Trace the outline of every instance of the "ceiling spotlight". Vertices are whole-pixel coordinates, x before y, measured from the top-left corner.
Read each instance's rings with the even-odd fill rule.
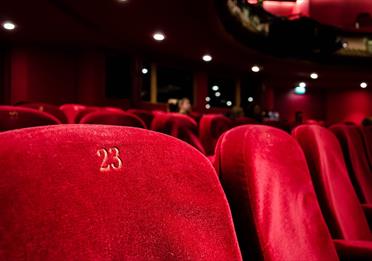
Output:
[[[232,106],[232,102],[231,101],[227,101],[226,104],[228,106]]]
[[[153,38],[157,41],[163,41],[165,39],[165,35],[162,33],[158,32],[153,34]]]
[[[16,27],[16,26],[13,22],[7,21],[2,24],[2,25],[5,30],[9,30],[10,31],[15,29]]]
[[[311,73],[310,77],[312,78],[310,79],[318,79],[318,77],[319,77],[317,73]]]
[[[255,65],[253,66],[252,66],[251,70],[256,73],[260,71],[260,67],[256,65]]]
[[[208,102],[212,99],[210,97],[206,97],[205,100],[207,102]]]
[[[299,85],[299,87],[304,88],[306,87],[306,83],[304,82],[300,82]]]
[[[212,61],[212,56],[208,54],[204,54],[206,55],[203,55],[202,59],[204,60],[202,61],[208,62]]]
[[[142,74],[147,74],[148,73],[148,69],[146,68],[142,68]]]
[[[253,102],[254,101],[253,97],[248,97],[248,102]]]
[[[219,90],[219,86],[215,85],[213,86],[212,87],[213,92],[214,91],[218,91]]]
[[[348,42],[343,42],[342,45],[343,48],[348,48]]]
[[[221,93],[220,92],[216,92],[215,95],[216,97],[220,97],[221,95]]]
[[[211,108],[210,104],[206,104],[205,107],[206,109],[210,109]]]
[[[364,89],[365,88],[367,88],[368,84],[366,82],[362,82],[360,85],[360,87]]]

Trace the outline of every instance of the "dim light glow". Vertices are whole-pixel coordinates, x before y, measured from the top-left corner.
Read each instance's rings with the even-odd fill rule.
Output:
[[[253,65],[251,69],[253,72],[257,72],[256,73],[260,71],[260,67],[256,65],[255,65],[254,66]]]
[[[206,104],[205,107],[206,109],[210,109],[211,108],[210,104]]]
[[[300,82],[299,85],[299,87],[304,88],[306,87],[306,83],[304,82]]]
[[[202,59],[204,60],[202,61],[208,62],[212,61],[212,56],[208,54],[204,54],[206,55],[203,55]]]
[[[221,95],[221,93],[220,92],[216,92],[215,95],[216,97],[220,97]]]
[[[317,73],[311,73],[310,77],[312,78],[310,79],[318,79],[318,77],[319,77]]]
[[[295,94],[302,95],[304,95],[306,92],[306,87],[304,86],[296,86],[294,90]]]
[[[367,88],[368,84],[366,82],[362,82],[360,85],[361,88]]]
[[[10,30],[8,31],[13,30],[17,27],[16,26],[13,22],[7,21],[2,24],[2,25],[5,30]]]
[[[165,39],[165,35],[162,33],[158,32],[153,34],[153,38],[157,41],[163,41]]]
[[[227,101],[226,104],[228,106],[232,106],[232,102],[231,101]]]
[[[146,68],[142,68],[142,74],[147,74],[148,73],[148,69]]]
[[[210,97],[206,97],[205,100],[207,102],[208,102],[212,99]]]
[[[254,100],[254,98],[252,97],[248,97],[248,102],[253,102]]]

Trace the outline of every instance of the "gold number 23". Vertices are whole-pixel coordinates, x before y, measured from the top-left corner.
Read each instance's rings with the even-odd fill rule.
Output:
[[[102,162],[100,167],[100,171],[102,172],[106,172],[112,170],[110,169],[117,170],[118,170],[122,168],[122,161],[120,157],[120,152],[118,148],[114,147],[113,148],[109,148],[108,150],[104,148],[97,151],[97,155],[102,158]]]

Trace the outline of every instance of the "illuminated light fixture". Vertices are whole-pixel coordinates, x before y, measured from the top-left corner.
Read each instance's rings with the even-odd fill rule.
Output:
[[[227,101],[226,104],[228,106],[232,106],[232,102],[231,101]]]
[[[304,82],[300,82],[298,86],[302,88],[305,88],[306,87],[306,83]]]
[[[213,92],[214,91],[218,91],[219,90],[219,86],[215,85],[213,86],[212,87]]]
[[[163,41],[165,39],[165,35],[162,33],[158,32],[153,34],[153,38],[157,41]]]
[[[216,97],[220,97],[221,95],[221,93],[220,92],[216,92],[215,95]]]
[[[348,43],[347,42],[343,42],[342,45],[343,48],[348,48]]]
[[[251,70],[256,73],[260,71],[261,70],[259,66],[255,65],[251,67]]]
[[[362,82],[360,85],[360,87],[364,89],[365,88],[367,88],[368,84],[366,82]]]
[[[207,102],[208,102],[212,99],[210,97],[206,97],[205,100]]]
[[[141,72],[142,70],[142,74],[147,74],[148,73],[148,69],[146,68],[142,68]]]
[[[211,108],[210,104],[206,104],[205,107],[206,109],[210,109]]]
[[[297,86],[296,88],[295,86],[294,93],[300,95],[304,95],[306,92],[306,86]]]
[[[9,30],[10,31],[15,29],[16,27],[16,26],[13,22],[7,21],[2,24],[2,25],[5,30]]]
[[[301,4],[304,3],[304,0],[297,0],[296,2],[297,4]]]
[[[129,1],[127,0],[117,0],[117,2],[121,3],[125,3]]]
[[[319,77],[317,73],[311,73],[310,77],[312,78],[310,79],[318,79],[318,77]]]
[[[206,55],[203,55],[202,59],[204,60],[202,61],[208,62],[212,61],[212,56],[208,54],[204,54]]]
[[[248,102],[253,102],[254,101],[253,97],[248,97]]]

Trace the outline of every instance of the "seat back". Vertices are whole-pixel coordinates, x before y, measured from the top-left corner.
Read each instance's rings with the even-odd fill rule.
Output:
[[[207,115],[203,115],[200,121],[199,126],[199,136],[202,143],[207,154],[208,155],[213,155],[216,144],[219,137],[226,131],[233,127],[232,121],[228,118],[222,115],[218,114],[209,114]]]
[[[56,106],[51,104],[43,103],[25,103],[27,104],[22,104],[21,107],[33,108],[34,109],[51,114],[52,115],[59,119],[61,122],[62,123],[67,123],[67,119],[66,116],[63,111],[62,111]]]
[[[59,107],[65,114],[67,118],[67,122],[71,124],[76,123],[75,119],[79,112],[86,109],[87,107],[88,106],[77,104],[64,104]]]
[[[350,177],[359,198],[362,203],[372,204],[372,173],[370,169],[363,141],[362,135],[358,127],[354,125],[347,125],[340,124],[331,126],[331,130],[336,136],[340,142],[343,153]]]
[[[132,109],[128,110],[128,112],[133,114],[140,118],[145,122],[146,126],[150,129],[151,127],[151,123],[154,117],[154,115],[151,111],[136,109]]]
[[[57,118],[52,115],[48,113],[42,112],[35,109],[21,107],[19,106],[0,106],[0,131],[4,131],[23,128],[46,125],[60,124],[61,123]]]
[[[36,128],[0,133],[0,164],[2,168],[0,178],[0,229],[0,260],[222,260],[241,260],[228,204],[215,172],[208,160],[195,150],[174,138],[161,134],[142,129],[112,126],[92,125],[61,125],[54,127]]]
[[[88,114],[83,117],[80,121],[80,123],[85,124],[100,124],[109,125],[128,126],[142,128],[146,128],[145,124],[141,119],[134,115],[126,112],[120,112],[116,111],[116,112],[111,111],[99,110],[100,111],[95,111]]]
[[[188,143],[197,149],[204,154],[206,153],[198,137],[198,131],[197,124],[194,119],[186,115],[181,114],[177,113],[157,113],[154,118],[152,122],[152,130],[164,133],[172,136],[182,140]]]
[[[372,240],[372,236],[362,208],[353,187],[348,174],[339,142],[333,133],[329,130],[320,126],[312,125],[303,125],[294,129],[292,133],[301,146],[305,154],[322,210],[333,237],[338,239],[355,240]]]
[[[215,163],[219,173],[221,182],[229,200],[243,256],[247,260],[338,260],[335,248],[318,204],[307,167],[305,158],[299,146],[293,138],[283,131],[272,127],[259,125],[245,125],[229,130],[220,138],[216,148]]]
[[[372,126],[362,126],[361,129],[363,135],[364,143],[366,150],[369,163],[371,171],[372,169]]]

